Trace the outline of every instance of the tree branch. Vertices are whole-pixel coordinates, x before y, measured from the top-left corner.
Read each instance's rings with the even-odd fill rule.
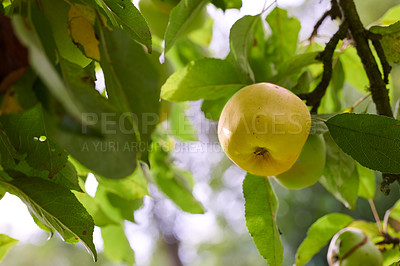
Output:
[[[386,85],[387,84],[389,83],[388,79],[390,72],[392,68],[388,62],[385,55],[382,45],[380,41],[382,38],[382,36],[378,34],[375,34],[369,31],[367,31],[367,35],[368,37],[371,41],[377,53],[381,63],[383,71],[383,79]]]
[[[311,112],[316,113],[322,99],[325,94],[326,90],[329,85],[332,75],[332,59],[335,49],[337,45],[340,40],[346,37],[348,26],[346,22],[343,22],[340,26],[338,30],[332,37],[326,45],[324,51],[321,52],[318,59],[323,62],[323,72],[321,81],[313,91],[309,93],[300,94],[298,95],[301,99],[306,100],[306,104],[312,107]]]
[[[341,15],[339,7],[336,0],[331,0],[331,8],[324,13],[314,26],[313,30],[309,38],[310,39],[311,39],[317,35],[318,30],[327,17],[331,17],[331,20],[338,18]]]
[[[370,48],[366,31],[359,17],[353,0],[340,0],[339,4],[342,14],[342,18],[349,24],[349,32],[354,41],[358,56],[359,56],[362,62],[369,81],[372,98],[376,106],[377,114],[392,117],[393,115],[387,89],[381,73]]]

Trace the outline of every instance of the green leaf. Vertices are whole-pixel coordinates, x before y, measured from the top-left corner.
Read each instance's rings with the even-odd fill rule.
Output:
[[[101,185],[97,188],[96,194],[94,198],[97,203],[101,208],[104,213],[114,221],[118,222],[122,222],[123,220],[127,220],[135,223],[134,216],[134,211],[138,209],[142,204],[142,199],[128,200],[120,197],[116,194],[112,193],[108,191]]]
[[[190,24],[199,14],[203,9],[208,2],[208,0],[192,0],[190,1],[180,1],[172,10],[170,14],[170,18],[169,23],[166,30],[165,37],[165,45],[164,53],[165,55],[168,51],[174,44],[178,39],[183,32],[187,29]]]
[[[343,89],[345,82],[345,75],[343,67],[343,65],[340,60],[339,58],[334,65],[332,72],[332,74],[329,91],[330,93],[330,98],[332,99],[334,108],[333,110],[334,112],[338,112],[342,110],[342,107],[340,97],[342,94]]]
[[[398,266],[399,264],[400,250],[395,248],[391,249],[384,250],[382,255],[383,259],[383,265]]]
[[[242,7],[242,0],[212,0],[211,3],[218,8],[223,9],[221,10],[226,11],[226,9],[232,9],[230,8],[239,9]]]
[[[212,58],[207,58],[192,62],[184,68],[171,75],[163,86],[161,92],[161,98],[171,101],[193,101],[201,99],[213,100],[226,96],[230,96],[245,85],[238,78],[234,67],[228,61]]]
[[[5,187],[2,186],[0,182],[0,201],[2,199],[7,191],[5,188]]]
[[[31,66],[40,78],[57,99],[62,103],[72,116],[79,120],[81,116],[80,108],[76,104],[75,100],[65,86],[61,78],[49,59],[48,58],[44,49],[42,46],[38,37],[26,23],[22,17],[18,15],[13,15],[12,20],[14,30],[20,40],[27,48],[29,52],[29,61]]]
[[[390,216],[389,216],[390,218],[395,220],[399,222],[400,222],[400,200],[398,200],[394,205],[389,211],[390,211]]]
[[[319,181],[333,196],[344,204],[348,209],[354,209],[358,195],[357,193],[359,185],[359,179],[355,161],[348,155],[343,152],[335,143],[329,133],[324,135],[327,150],[325,170],[324,169],[324,174]]]
[[[380,236],[379,228],[375,222],[370,222],[363,220],[354,220],[353,222],[348,225],[348,227],[357,228],[361,230],[368,238],[372,239],[377,236]]]
[[[141,44],[145,45],[145,46],[150,54],[152,51],[152,43],[150,30],[145,19],[131,1],[117,0],[101,0],[99,1],[108,14],[114,18],[110,21],[115,21],[119,27],[128,33],[131,38]]]
[[[13,158],[17,158],[18,156],[17,152],[11,142],[3,128],[3,126],[0,121],[0,164],[2,165],[7,163],[13,159]]]
[[[110,102],[125,114],[133,114],[133,121],[130,123],[139,130],[141,143],[146,146],[152,132],[157,124],[160,105],[160,90],[159,83],[160,75],[157,68],[154,64],[154,60],[146,53],[140,45],[135,42],[123,31],[119,29],[115,29],[111,32],[103,25],[100,29],[100,37],[101,43],[100,47],[101,57],[101,66],[103,70],[105,78],[106,88]]]
[[[129,242],[125,234],[122,224],[118,225],[109,225],[101,228],[101,232],[104,243],[104,252],[107,257],[112,261],[118,263],[123,263],[127,265],[134,265],[135,261],[135,257],[134,252],[130,246]]]
[[[400,64],[400,21],[397,22],[387,27],[375,26],[371,27],[370,30],[373,33],[381,35],[382,37],[380,40],[380,42],[384,51],[387,61],[395,63]]]
[[[78,183],[78,176],[76,170],[74,166],[71,162],[67,161],[66,162],[61,170],[57,174],[53,176],[49,176],[49,172],[45,170],[38,170],[31,167],[23,157],[26,157],[21,155],[18,159],[7,164],[4,164],[3,167],[9,175],[13,176],[13,172],[18,175],[19,173],[23,173],[27,176],[35,177],[39,177],[43,179],[60,185],[72,190],[81,191],[81,189]]]
[[[80,239],[92,254],[95,261],[97,260],[97,254],[93,242],[94,221],[83,206],[69,190],[59,185],[37,178],[25,177],[21,176],[6,184],[9,192],[19,197],[28,207],[31,212],[46,226],[58,232],[65,241],[72,243]]]
[[[32,167],[39,170],[47,170],[48,178],[53,178],[65,165],[67,161],[67,154],[54,142],[50,138],[46,125],[44,124],[41,104],[33,108],[22,113],[17,114],[1,115],[0,120],[3,126],[3,129],[9,138],[11,142],[21,155],[26,154],[26,162]]]
[[[345,75],[345,81],[355,88],[362,92],[366,92],[369,85],[369,81],[363,66],[359,57],[358,57],[356,49],[352,46],[349,46],[342,54],[340,57],[343,67]]]
[[[374,172],[371,170],[367,168],[362,166],[358,163],[357,164],[357,170],[359,174],[359,181],[360,179],[358,194],[360,196],[367,199],[373,199],[375,195],[376,186],[376,182]]]
[[[259,15],[253,16],[248,16],[243,17],[235,22],[230,31],[230,49],[234,63],[243,83],[254,83],[255,79],[254,74],[248,61],[248,54],[251,48],[254,44],[254,38],[253,34],[254,28],[257,23],[261,23],[260,17]]]
[[[389,25],[397,22],[400,18],[400,5],[397,5],[392,7],[388,10],[386,12],[378,21],[383,25]]]
[[[289,18],[286,10],[277,7],[265,18],[271,28],[272,34],[268,42],[270,46],[270,49],[268,49],[268,55],[272,56],[276,65],[279,65],[295,54],[296,48],[297,48],[298,36],[301,27],[300,23],[297,19],[293,17]]]
[[[204,213],[204,207],[200,202],[196,200],[192,193],[191,182],[192,177],[190,172],[177,168],[171,159],[168,151],[169,147],[167,147],[164,140],[155,139],[152,144],[149,159],[151,167],[151,174],[154,180],[155,185],[166,195],[180,208],[184,211],[195,214]]]
[[[221,113],[224,107],[230,98],[231,97],[223,97],[225,98],[221,98],[214,100],[204,100],[202,103],[201,110],[204,114],[206,118],[211,120],[218,121]]]
[[[313,64],[321,64],[322,62],[318,60],[317,59],[317,58],[320,53],[321,52],[308,52],[303,54],[295,55],[290,57],[279,65],[278,72],[275,76],[271,77],[271,82],[279,83],[283,80],[289,76],[294,75],[300,73],[303,68]]]
[[[344,214],[336,213],[332,213],[324,216],[320,218],[315,222],[311,226],[308,231],[307,235],[299,247],[296,253],[296,265],[300,266],[305,264],[327,244],[330,240],[338,231],[347,226],[353,221],[352,217]]]
[[[53,138],[76,159],[81,163],[95,172],[109,178],[122,178],[131,174],[136,167],[137,156],[139,149],[135,134],[135,130],[130,123],[131,114],[118,111],[112,104],[95,90],[93,79],[88,69],[84,69],[60,57],[60,65],[65,81],[73,96],[83,109],[81,114],[82,120],[86,122],[82,124],[66,115],[60,119],[56,114],[49,118],[48,122]],[[107,165],[98,161],[108,161]]]
[[[10,248],[11,249],[17,242],[18,244],[18,240],[15,239],[10,237],[9,236],[4,234],[0,234],[0,262],[6,255]]]
[[[187,109],[187,105],[184,103],[175,103],[172,107],[171,113],[169,119],[169,126],[170,124],[169,132],[176,137],[181,141],[195,141],[198,139],[196,130],[193,124],[190,119],[186,116],[185,111]]]
[[[334,140],[341,149],[355,159],[362,165],[368,168],[386,173],[391,173],[395,174],[400,173],[400,122],[392,118],[377,115],[367,114],[360,114],[346,113],[337,115],[329,119],[326,123]]]
[[[283,260],[283,248],[279,231],[275,219],[278,206],[278,200],[272,188],[268,178],[260,177],[249,174],[247,174],[243,183],[243,193],[245,201],[245,213],[246,225],[260,254],[266,259],[269,265],[281,265]]]
[[[74,192],[74,193],[76,197],[82,204],[88,212],[93,219],[96,226],[102,227],[105,226],[112,224],[118,224],[121,222],[117,219],[114,218],[116,217],[111,217],[107,214],[105,212],[99,202],[98,202],[92,197],[86,193]]]
[[[133,200],[140,199],[149,194],[147,181],[143,172],[143,167],[144,167],[141,163],[139,168],[138,166],[131,175],[121,179],[110,179],[106,178],[96,175],[97,180],[103,188],[113,193],[118,195],[123,198],[129,200]]]
[[[48,20],[52,30],[53,35],[58,51],[60,55],[72,62],[81,66],[84,67],[90,63],[91,59],[87,58],[81,51],[73,42],[68,31],[68,13],[70,9],[70,5],[63,1],[40,0],[40,3],[45,15]]]

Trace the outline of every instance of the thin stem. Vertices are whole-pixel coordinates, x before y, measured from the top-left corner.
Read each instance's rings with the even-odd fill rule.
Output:
[[[387,234],[388,233],[387,231],[387,227],[390,214],[392,210],[393,209],[390,209],[386,211],[384,216],[383,223],[383,232]]]
[[[349,112],[353,112],[356,107],[360,104],[366,99],[372,95],[370,93],[366,95],[357,100],[352,106],[348,108],[349,110]]]
[[[399,114],[400,100],[399,98],[396,102],[394,112],[394,118],[397,119],[398,119]]]
[[[368,199],[368,200],[370,206],[375,219],[380,233],[383,234],[383,231],[381,222],[378,214],[374,203],[372,199]]]

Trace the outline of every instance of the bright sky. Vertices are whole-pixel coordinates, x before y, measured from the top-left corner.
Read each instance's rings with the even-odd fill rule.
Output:
[[[40,235],[44,234],[36,225],[29,214],[25,205],[15,196],[8,194],[0,201],[0,233],[4,233],[23,242],[35,243]],[[264,0],[243,0],[243,6],[240,12],[236,10],[228,10],[225,14],[210,5],[208,9],[209,14],[216,20],[214,28],[223,39],[214,39],[212,44],[217,52],[220,50],[225,53],[228,46],[229,29],[237,19],[245,15],[254,15],[260,13],[264,7],[270,5],[273,1],[268,1],[266,5]],[[154,238],[151,237],[151,232],[146,231],[148,224],[148,215],[150,211],[146,203],[150,199],[146,199],[144,208],[134,213],[138,224],[126,223],[126,229],[131,245],[135,251],[138,265],[145,265],[151,253],[151,249]],[[209,212],[207,214],[194,216],[188,215],[183,215],[179,221],[184,229],[180,236],[189,242],[195,235],[198,242],[200,236],[206,239],[210,236],[214,235],[218,233],[214,215]],[[93,196],[97,186],[97,182],[93,176],[89,176],[86,184],[86,188],[89,194]],[[305,0],[277,0],[279,7],[297,6],[303,3]],[[209,188],[204,184],[197,187],[195,191],[199,200],[206,199]],[[99,228],[95,229],[94,240],[96,247],[99,251],[102,249],[102,241]],[[133,0],[133,3],[137,6],[138,0]],[[240,211],[235,213],[242,213]]]

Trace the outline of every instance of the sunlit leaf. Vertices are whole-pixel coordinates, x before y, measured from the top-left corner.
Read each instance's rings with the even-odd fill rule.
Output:
[[[278,200],[269,182],[268,178],[255,176],[247,173],[243,183],[243,193],[245,201],[245,211],[246,225],[260,254],[266,259],[269,265],[281,265],[283,258],[283,246],[281,240],[280,233],[275,220],[276,214],[278,207]]]
[[[40,0],[41,6],[43,9],[44,13],[48,20],[51,27],[55,43],[61,56],[76,64],[78,64],[83,67],[90,63],[90,59],[84,56],[84,55],[78,47],[74,44],[68,31],[68,13],[73,7],[68,4],[64,1]]]
[[[97,254],[93,242],[94,223],[92,217],[88,214],[86,210],[71,192],[67,189],[59,185],[37,178],[24,177],[22,176],[6,184],[9,192],[19,197],[43,224],[59,233],[66,242],[75,242],[80,239],[85,245],[93,256],[97,261]]]
[[[127,220],[135,223],[134,216],[134,211],[138,209],[142,204],[142,199],[128,200],[108,191],[100,184],[96,191],[96,194],[94,198],[95,202],[100,206],[102,211],[109,217],[114,221],[118,222],[122,222],[123,220]]]
[[[191,185],[189,181],[192,177],[190,172],[180,169],[174,165],[165,142],[165,140],[160,139],[152,143],[151,151],[149,157],[151,168],[151,174],[157,187],[166,195],[180,208],[184,211],[195,214],[204,213],[204,207],[193,195]]]
[[[173,104],[169,120],[169,132],[180,140],[183,141],[197,141],[197,133],[195,128],[192,122],[189,117],[185,113],[185,111],[187,106],[183,103],[175,103]]]
[[[254,83],[255,79],[254,74],[248,61],[248,54],[251,48],[254,44],[254,40],[253,33],[254,28],[257,23],[261,23],[261,19],[259,15],[254,16],[245,16],[235,22],[230,31],[230,52],[231,50],[233,60],[241,78],[244,83]]]
[[[170,48],[171,48],[181,35],[189,26],[192,21],[196,19],[196,18],[203,10],[205,6],[208,2],[207,0],[192,0],[190,1],[180,1],[178,5],[173,8],[171,12],[170,17],[169,23],[166,30],[165,37],[165,46],[164,53],[167,53]]]
[[[345,75],[345,81],[358,90],[365,93],[368,87],[369,82],[360,59],[357,54],[356,50],[353,46],[349,46],[343,53],[340,57],[343,67]]]
[[[224,11],[231,8],[240,9],[242,6],[242,0],[211,0],[212,4],[219,8],[220,8]]]
[[[208,58],[192,62],[187,66],[171,75],[163,86],[161,93],[161,97],[166,100],[173,101],[193,101],[201,99],[212,100],[226,96],[230,96],[244,86],[237,76],[235,69],[228,61],[218,59]]]
[[[118,26],[122,29],[134,40],[144,45],[149,53],[153,52],[152,51],[152,47],[151,34],[148,26],[146,21],[139,11],[134,5],[131,1],[117,0],[101,0],[99,1],[106,12],[112,19],[111,21],[114,22],[114,26]]]
[[[358,163],[357,164],[357,170],[359,174],[359,181],[360,179],[358,195],[364,198],[369,199],[373,199],[375,195],[376,185],[376,181],[375,176],[373,171],[367,168],[362,166]]]
[[[301,27],[300,23],[297,18],[293,17],[288,17],[287,11],[283,9],[277,7],[266,17],[266,21],[267,21],[272,31],[272,34],[270,38],[268,43],[270,47],[267,51],[270,56],[274,58],[274,62],[278,65],[286,60],[295,53],[297,47],[298,35]]]
[[[87,6],[83,5],[76,4],[72,4],[68,14],[68,18],[69,32],[74,42],[81,45],[87,57],[92,58],[98,61],[100,60],[99,46],[99,42],[97,38],[94,30],[94,26],[96,14],[94,10]]]
[[[305,264],[326,245],[328,244],[331,239],[338,231],[347,226],[353,221],[352,217],[345,214],[336,213],[332,213],[324,216],[320,218],[315,222],[311,226],[308,230],[307,235],[299,247],[296,253],[296,265],[300,266]]]
[[[135,255],[124,232],[124,228],[121,223],[121,225],[109,225],[101,228],[101,232],[104,243],[104,252],[107,257],[111,260],[117,263],[123,263],[126,265],[134,265],[135,261]]]
[[[396,5],[387,10],[385,14],[378,20],[379,23],[383,25],[389,25],[397,22],[400,18],[400,5]]]
[[[16,244],[18,243],[18,240],[15,239],[10,237],[9,236],[4,234],[0,234],[0,262],[6,255],[9,250],[10,249]]]

